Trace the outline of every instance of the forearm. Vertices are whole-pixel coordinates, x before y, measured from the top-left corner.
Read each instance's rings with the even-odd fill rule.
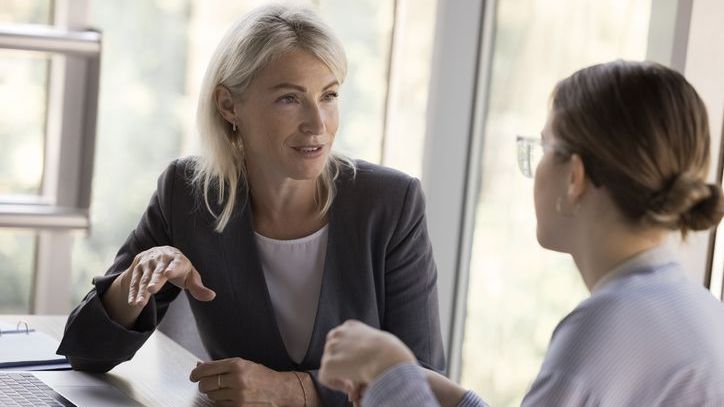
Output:
[[[109,317],[114,321],[127,329],[131,329],[135,324],[145,305],[146,304],[139,304],[129,305],[128,300],[130,281],[130,273],[127,270],[118,276],[108,288],[102,297],[101,302]]]

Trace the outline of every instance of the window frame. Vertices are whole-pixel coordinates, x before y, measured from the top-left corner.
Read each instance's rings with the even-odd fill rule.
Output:
[[[0,227],[40,229],[87,229],[90,224],[88,215],[94,154],[101,44],[101,34],[95,31],[73,31],[48,26],[30,25],[0,25],[0,48],[27,51],[48,53],[52,55],[48,87],[44,166],[42,182],[42,193],[40,197],[0,197]]]
[[[41,196],[29,197],[0,197],[0,227],[11,229],[28,229],[36,232],[35,262],[31,286],[29,312],[43,314],[64,314],[70,310],[72,236],[69,232],[75,230],[87,231],[90,226],[89,211],[94,160],[102,37],[100,32],[86,28],[89,0],[53,0],[51,25],[24,25],[16,24],[0,26],[0,48],[48,53],[52,55],[48,80],[44,165]]]

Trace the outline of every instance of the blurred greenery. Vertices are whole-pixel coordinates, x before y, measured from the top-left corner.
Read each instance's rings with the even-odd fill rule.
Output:
[[[90,2],[90,23],[103,32],[103,48],[99,102],[97,139],[92,194],[90,235],[76,241],[73,254],[73,291],[75,304],[89,290],[92,276],[103,274],[110,265],[116,252],[140,218],[156,185],[156,179],[172,159],[179,157],[184,129],[183,116],[191,113],[182,111],[186,103],[186,73],[190,1],[184,0],[111,2],[99,0]]]
[[[30,305],[30,289],[32,281],[32,272],[34,264],[36,235],[32,232],[0,229],[0,283],[0,314],[7,313],[26,313]]]

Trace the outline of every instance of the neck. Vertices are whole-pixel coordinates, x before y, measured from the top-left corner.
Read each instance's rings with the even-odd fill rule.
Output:
[[[577,246],[571,253],[589,291],[594,287],[599,280],[616,267],[636,255],[663,243],[666,233],[661,231],[633,231],[630,226],[623,225],[609,224],[608,227],[601,228],[592,232],[593,227],[580,234]]]
[[[315,200],[316,188],[316,180],[297,180],[276,177],[268,172],[258,171],[249,168],[247,175],[249,185],[254,227],[257,232],[267,237],[285,240],[298,238],[309,235],[323,226],[326,221],[319,212],[318,206]]]

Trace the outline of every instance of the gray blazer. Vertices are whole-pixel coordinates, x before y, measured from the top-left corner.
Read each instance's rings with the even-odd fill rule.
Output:
[[[337,193],[329,214],[329,236],[318,308],[309,347],[303,361],[297,364],[289,357],[277,326],[258,256],[252,224],[252,215],[246,191],[242,186],[238,207],[223,233],[213,231],[214,220],[189,182],[193,159],[173,161],[159,179],[157,188],[142,218],[119,251],[113,264],[105,275],[94,279],[94,287],[70,314],[58,353],[67,356],[75,369],[104,372],[131,358],[153,331],[180,290],[169,283],[149,301],[132,330],[127,330],[109,319],[100,300],[114,279],[131,264],[135,254],[155,246],[169,245],[180,249],[198,270],[205,285],[217,293],[212,302],[200,302],[187,295],[204,346],[213,359],[239,357],[259,363],[278,371],[307,371],[311,373],[324,404],[330,406],[347,405],[346,396],[320,385],[316,379],[327,332],[348,319],[356,319],[394,334],[410,347],[423,366],[441,371],[445,366],[439,321],[436,281],[437,274],[426,224],[424,202],[419,181],[395,170],[359,161],[357,175],[345,168],[336,181]]]

